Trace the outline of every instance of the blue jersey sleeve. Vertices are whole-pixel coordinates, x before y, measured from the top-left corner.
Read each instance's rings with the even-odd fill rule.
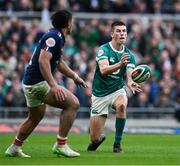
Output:
[[[60,38],[56,37],[58,36],[52,35],[46,35],[48,36],[44,36],[41,41],[41,49],[47,50],[45,51],[52,53],[50,54],[54,54],[55,52],[56,56],[58,53],[59,55],[61,54],[61,50],[63,46],[62,46]]]

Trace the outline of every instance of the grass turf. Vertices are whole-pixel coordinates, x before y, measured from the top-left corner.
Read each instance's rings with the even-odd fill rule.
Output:
[[[0,134],[0,165],[180,165],[180,135],[133,135],[125,134],[122,144],[123,144],[124,154],[116,154],[112,152],[112,146],[114,138],[114,134],[107,134],[107,138],[103,144],[99,148],[96,152],[88,152],[86,151],[89,140],[89,135],[85,134],[76,135],[72,134],[69,137],[69,143],[72,148],[80,152],[81,156],[77,158],[66,158],[62,156],[58,157],[52,154],[51,148],[55,140],[55,135],[49,134],[32,134],[29,138],[24,144],[23,148],[24,152],[32,156],[31,158],[10,158],[4,157],[4,152],[14,138],[14,134]]]

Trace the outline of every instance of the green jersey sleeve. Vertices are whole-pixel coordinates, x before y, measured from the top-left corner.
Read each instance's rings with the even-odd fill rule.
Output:
[[[96,55],[96,61],[98,62],[102,60],[106,60],[104,59],[108,60],[108,49],[104,47],[101,47],[97,50]]]

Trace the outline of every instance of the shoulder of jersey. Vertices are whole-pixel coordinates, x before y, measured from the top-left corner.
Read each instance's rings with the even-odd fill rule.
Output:
[[[46,36],[50,36],[56,38],[62,38],[62,34],[60,32],[56,33],[51,31],[48,31],[46,34]]]
[[[107,48],[105,47],[100,47],[97,52],[97,56],[99,57],[103,55],[104,53],[107,54]]]
[[[60,36],[62,36],[60,32],[58,33],[54,33],[51,32],[47,33],[47,40],[46,38],[45,42],[48,47],[52,47],[55,46],[56,42],[58,42],[59,39],[57,39],[62,37]]]

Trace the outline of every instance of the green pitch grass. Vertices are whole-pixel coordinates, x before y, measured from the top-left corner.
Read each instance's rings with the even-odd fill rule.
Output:
[[[35,134],[30,137],[25,143],[23,148],[24,152],[32,156],[31,158],[8,158],[4,157],[4,153],[5,149],[9,146],[14,137],[14,134],[0,134],[0,165],[176,165],[180,164],[180,135],[132,135],[126,134],[124,135],[123,144],[124,154],[116,154],[112,152],[112,147],[114,134],[107,134],[107,138],[103,144],[99,148],[96,152],[87,152],[86,149],[89,142],[89,136],[86,134],[75,135],[73,134],[69,136],[69,143],[72,148],[80,152],[81,156],[77,158],[66,158],[62,156],[58,157],[52,154],[51,148],[55,140],[55,134]]]

